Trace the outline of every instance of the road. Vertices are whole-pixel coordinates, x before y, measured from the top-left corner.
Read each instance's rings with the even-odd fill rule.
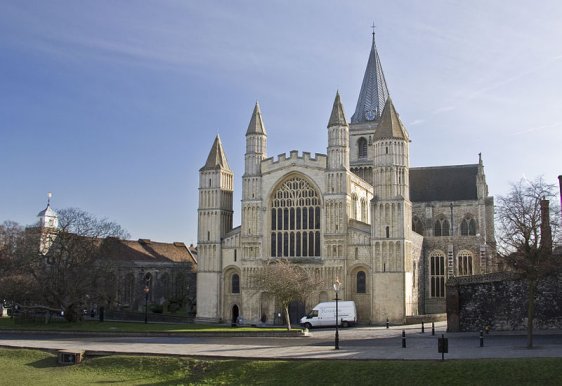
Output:
[[[434,337],[431,332],[431,325],[422,334],[420,325],[393,327],[389,329],[382,327],[360,327],[340,330],[340,350],[334,350],[334,329],[311,330],[310,336],[294,337],[259,337],[141,336],[89,336],[80,334],[12,333],[0,332],[0,346],[34,348],[54,350],[66,349],[80,351],[86,351],[88,355],[108,353],[142,353],[224,358],[284,359],[351,359],[355,360],[374,359],[423,360],[441,359],[441,355],[437,351],[437,338],[444,334],[448,339],[449,353],[445,354],[445,359],[510,358],[551,357],[562,357],[562,331],[539,332],[535,337],[535,349],[526,349],[526,338],[523,332],[512,333],[494,332],[484,336],[484,347],[480,347],[479,333],[445,333],[445,323],[437,323]],[[406,348],[402,347],[402,335],[403,329],[406,334]]]

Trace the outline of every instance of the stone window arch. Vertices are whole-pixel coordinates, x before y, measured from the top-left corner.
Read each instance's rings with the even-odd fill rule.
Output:
[[[231,293],[235,294],[239,294],[240,292],[240,278],[238,274],[237,273],[233,273],[231,277]]]
[[[282,182],[273,192],[271,196],[271,257],[283,257],[320,256],[321,250],[320,236],[321,218],[320,195],[310,182],[299,176],[293,176]]]
[[[367,141],[364,137],[360,137],[357,142],[358,152],[358,158],[367,158],[368,154],[367,147]]]
[[[462,220],[461,225],[461,235],[464,236],[475,236],[476,234],[476,222],[474,218],[473,218],[469,215],[468,215]]]
[[[362,293],[362,294],[366,293],[366,275],[365,271],[361,270],[357,272],[356,277],[356,293]]]
[[[445,218],[444,217],[440,217],[435,221],[434,226],[434,236],[438,237],[445,236],[449,236],[450,234],[450,225],[449,221]]]
[[[354,192],[351,196],[352,214],[352,218],[356,220],[358,220],[358,198],[356,194]]]
[[[423,222],[416,216],[414,216],[412,220],[412,230],[421,235],[423,235]]]

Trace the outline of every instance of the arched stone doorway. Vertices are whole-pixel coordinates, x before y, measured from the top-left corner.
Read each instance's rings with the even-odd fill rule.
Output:
[[[232,324],[236,324],[238,320],[239,314],[239,307],[236,305],[235,304],[232,308],[231,317],[231,322]]]

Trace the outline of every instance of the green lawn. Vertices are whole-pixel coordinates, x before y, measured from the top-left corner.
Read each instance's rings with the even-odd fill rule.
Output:
[[[147,324],[136,322],[112,322],[86,321],[71,323],[64,321],[57,321],[46,324],[29,322],[21,323],[15,323],[14,319],[6,318],[0,318],[0,330],[22,330],[45,331],[71,331],[94,332],[172,332],[176,333],[205,332],[237,332],[260,331],[286,331],[286,328],[281,327],[269,328],[247,327],[235,327],[215,325],[193,324],[174,324],[152,323]]]
[[[133,385],[182,385],[195,384],[254,385],[258,384],[275,385],[489,385],[562,385],[562,358],[542,359],[439,361],[329,361],[305,360],[283,361],[217,360],[199,360],[182,357],[148,356],[111,356],[86,358],[82,364],[71,366],[57,366],[54,354],[41,351],[14,349],[0,349],[0,385],[83,385],[106,384]]]

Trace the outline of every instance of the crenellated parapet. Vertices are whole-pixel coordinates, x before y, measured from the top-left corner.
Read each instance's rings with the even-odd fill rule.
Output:
[[[277,170],[293,166],[318,169],[326,169],[327,159],[326,154],[316,153],[313,155],[309,152],[304,152],[300,156],[298,151],[294,150],[287,155],[287,153],[280,154],[276,157],[271,157],[266,159],[261,162],[261,168],[262,174],[273,172]]]

